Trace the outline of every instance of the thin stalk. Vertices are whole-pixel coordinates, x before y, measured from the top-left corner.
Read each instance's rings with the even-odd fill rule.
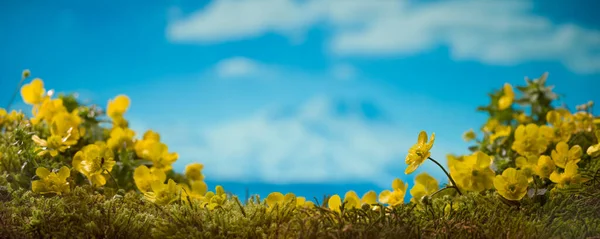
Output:
[[[429,157],[428,159],[429,159],[439,166],[447,176],[453,185],[454,187],[460,195],[464,195],[462,193],[457,186],[456,182],[453,179],[450,175],[440,163],[433,159],[434,158]]]
[[[9,100],[8,104],[6,106],[6,111],[9,111],[11,106],[19,91],[22,85],[26,78],[27,77],[22,77],[22,78],[17,86],[10,99]]]

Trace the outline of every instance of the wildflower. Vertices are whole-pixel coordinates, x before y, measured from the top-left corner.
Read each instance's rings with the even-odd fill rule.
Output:
[[[362,206],[363,205],[368,205],[371,207],[375,204],[377,204],[377,194],[376,192],[371,190],[371,191],[366,192],[361,199]],[[376,205],[375,208],[373,209],[376,209]]]
[[[335,194],[328,199],[328,208],[333,211],[338,212],[338,213],[341,212],[341,207],[342,203],[341,199],[339,195]]]
[[[415,184],[410,191],[412,197],[411,201],[415,203],[420,203],[421,199],[426,196],[430,195],[437,191],[439,187],[438,181],[426,173],[422,173],[417,175],[415,179]]]
[[[65,112],[67,111],[63,103],[63,99],[51,99],[48,97],[44,97],[42,104],[34,105],[32,109],[32,115],[34,116],[31,120],[32,124],[36,125],[37,124],[44,120],[49,123],[51,123],[54,116],[61,112]]]
[[[28,69],[24,69],[26,70],[23,70],[22,74],[22,78],[24,79],[29,77],[31,74],[30,70]]]
[[[359,208],[362,204],[361,205],[361,200],[358,196],[356,192],[352,190],[351,190],[346,193],[344,198],[345,208]]]
[[[406,157],[405,161],[408,166],[405,171],[405,174],[409,174],[415,171],[424,161],[430,157],[430,151],[434,143],[435,135],[436,134],[432,133],[429,143],[427,141],[427,134],[425,131],[421,131],[418,137],[417,143],[410,148],[407,156]]]
[[[450,173],[454,178],[459,188],[471,191],[476,191],[478,192],[483,190],[492,188],[493,184],[493,179],[495,175],[494,171],[490,167],[493,158],[482,152],[478,151],[471,155],[465,156],[462,162],[453,164],[450,168]]]
[[[178,153],[168,153],[168,147],[164,143],[153,141],[149,141],[149,143],[144,146],[145,148],[142,154],[144,159],[150,160],[153,162],[153,166],[157,169],[164,170],[162,171],[167,171],[172,169],[172,165],[178,158]]]
[[[205,206],[210,210],[212,210],[216,208],[216,207],[223,206],[227,200],[227,196],[222,186],[218,185],[217,185],[215,189],[216,193],[210,192],[208,192],[205,196],[205,202],[206,200]]]
[[[60,136],[65,139],[64,144],[69,146],[77,144],[78,140],[85,134],[85,128],[81,127],[80,126],[82,120],[77,114],[77,110],[72,113],[68,113],[66,111],[59,113],[54,117],[53,117],[50,130],[52,135]]]
[[[559,109],[553,110],[548,112],[546,116],[546,120],[551,124],[554,132],[553,135],[556,142],[564,141],[568,141],[575,130],[575,126],[574,119],[570,112],[565,109]]]
[[[21,95],[23,99],[24,102],[30,105],[34,105],[39,104],[41,103],[44,97],[45,92],[44,85],[42,80],[38,78],[36,78],[30,83],[22,86],[21,89]]]
[[[470,131],[466,131],[463,135],[463,139],[467,142],[474,140],[476,137],[476,135],[474,131],[473,130],[473,129],[468,130]]]
[[[541,127],[535,124],[528,124],[527,126],[519,125],[515,131],[515,140],[511,148],[521,155],[525,155],[532,154],[537,156],[546,151],[547,147],[550,142],[548,139],[548,130],[552,130],[547,126],[543,125]]]
[[[40,148],[39,147],[40,152],[36,155],[41,156],[42,156],[48,153],[53,157],[55,157],[61,152],[66,152],[64,151],[70,147],[70,146],[64,142],[67,142],[68,138],[61,138],[61,137],[57,135],[53,135],[49,136],[46,140],[42,139],[38,136],[33,134],[32,139]]]
[[[537,164],[534,169],[535,173],[542,178],[548,178],[553,171],[554,173],[555,168],[555,164],[553,160],[549,156],[545,155],[543,155],[539,157]]]
[[[598,143],[590,146],[587,150],[587,154],[594,158],[600,156],[600,129],[597,129],[595,132],[596,140],[597,138]]]
[[[285,195],[279,192],[274,192],[269,194],[265,200],[267,204],[270,208],[274,208],[277,204],[279,207],[286,206],[286,204],[296,200],[296,198],[294,194],[293,193],[289,193]],[[292,204],[296,205],[296,201]]]
[[[113,151],[106,147],[106,145],[102,142],[96,142],[95,144],[91,144],[84,147],[74,155],[72,163],[74,168],[87,177],[91,184],[97,186],[101,186],[106,184],[106,180],[105,175],[107,175],[111,172],[113,167],[116,163],[114,159]]]
[[[580,174],[578,174],[578,167],[577,163],[571,161],[566,164],[564,172],[562,173],[555,171],[549,177],[551,181],[557,184],[558,188],[562,188],[571,184],[580,183],[586,181],[586,179],[582,178]]]
[[[379,197],[379,201],[385,204],[389,204],[390,206],[394,206],[399,205],[404,203],[404,199],[408,186],[409,185],[404,183],[399,179],[397,178],[393,181],[392,186],[393,191],[387,190],[385,190],[380,193]]]
[[[68,193],[70,190],[69,184],[66,180],[70,175],[70,170],[66,166],[62,166],[58,172],[59,173],[52,172],[44,167],[40,167],[36,169],[36,174],[40,179],[32,182],[32,191],[36,193],[44,194],[49,193],[55,193],[59,195],[63,193]]]
[[[575,131],[578,132],[591,132],[595,130],[594,120],[593,116],[589,113],[587,112],[581,111],[574,114]]]
[[[111,130],[110,137],[107,141],[107,143],[108,147],[114,150],[120,150],[128,148],[133,146],[133,138],[135,134],[136,133],[132,130],[128,128],[124,128],[116,127]]]
[[[527,177],[528,181],[529,182],[533,181],[533,176],[535,172],[534,168],[537,166],[538,162],[538,157],[534,155],[529,155],[526,157],[520,156],[516,158],[515,162],[517,167],[517,168],[521,170],[519,172],[523,175]]]
[[[195,181],[202,180],[204,179],[204,175],[200,172],[203,168],[204,167],[203,164],[197,163],[190,163],[192,164],[188,164],[185,169],[185,176],[189,179]]]
[[[8,115],[7,111],[5,109],[1,108],[0,109],[0,126],[5,122],[7,121]]]
[[[503,110],[509,108],[512,104],[514,100],[515,96],[515,94],[511,85],[507,83],[505,83],[503,89],[503,96],[501,96],[498,102],[498,106],[500,110]]]
[[[510,134],[512,130],[512,127],[508,125],[499,125],[494,129],[494,132],[491,136],[490,134],[490,139],[493,143],[497,138],[504,137],[508,137]]]
[[[494,186],[497,190],[500,195],[509,200],[517,201],[523,198],[527,193],[528,180],[526,175],[519,171],[513,168],[508,168],[503,171],[502,175],[498,175],[494,178],[493,182]]]
[[[167,183],[165,184],[161,182],[157,181],[152,182],[151,185],[152,192],[145,192],[144,195],[146,199],[157,204],[162,205],[166,205],[171,203],[179,199],[180,199],[181,187],[175,183],[172,179],[169,179]]]
[[[564,142],[560,142],[556,145],[556,149],[552,151],[551,155],[554,162],[556,166],[561,168],[565,168],[567,163],[572,162],[578,163],[581,159],[583,153],[582,149],[579,145],[575,145],[569,149],[568,143]]]
[[[532,118],[528,116],[523,112],[517,114],[513,114],[513,118],[515,118],[519,124],[526,124],[531,122],[532,120]]]
[[[493,132],[500,123],[497,119],[490,118],[482,128],[482,131],[489,133]]]
[[[151,184],[156,181],[163,183],[166,179],[166,174],[161,170],[152,170],[144,165],[139,165],[134,171],[134,176],[133,174],[134,181],[138,189],[143,193],[151,190]]]
[[[109,100],[107,107],[107,115],[111,118],[118,118],[123,116],[123,115],[128,109],[130,105],[130,99],[125,95],[118,95],[118,96],[113,99],[114,100]]]
[[[315,204],[311,201],[307,201],[305,197],[297,197],[296,200],[296,206],[298,207],[302,207],[309,208],[315,206]]]
[[[191,183],[190,181],[190,186],[184,184],[182,187],[183,191],[182,192],[182,198],[185,199],[189,196],[191,199],[202,200],[203,200],[208,190],[207,184],[203,181],[192,181]],[[159,170],[159,172],[163,172],[161,171]]]

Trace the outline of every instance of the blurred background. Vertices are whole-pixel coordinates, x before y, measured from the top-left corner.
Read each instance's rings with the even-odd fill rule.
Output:
[[[600,2],[595,0],[568,1],[550,0],[524,1],[304,0],[130,1],[66,1],[0,0],[0,107],[5,107],[18,84],[23,69],[31,69],[32,76],[43,78],[46,88],[62,92],[78,92],[80,101],[105,107],[108,99],[124,93],[131,98],[131,107],[125,116],[139,137],[148,129],[158,131],[170,150],[181,155],[173,169],[181,172],[188,163],[199,162],[205,165],[203,172],[210,188],[220,184],[235,195],[260,194],[263,198],[271,191],[290,192],[310,198],[353,190],[361,195],[367,191],[388,189],[396,176],[411,184],[416,174],[427,171],[445,184],[443,173],[429,161],[411,175],[404,175],[406,151],[416,142],[418,131],[436,132],[432,157],[445,164],[447,153],[462,154],[469,152],[461,134],[472,128],[476,130],[485,122],[486,114],[476,112],[476,107],[490,103],[487,94],[505,83],[524,84],[524,77],[537,78],[548,71],[548,81],[563,98],[560,102],[572,108],[591,99],[600,102],[600,20],[597,14]],[[12,107],[30,113],[30,108],[18,97]],[[593,112],[600,112],[597,103]]]

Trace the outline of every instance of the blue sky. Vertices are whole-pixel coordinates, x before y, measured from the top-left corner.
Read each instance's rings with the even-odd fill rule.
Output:
[[[504,83],[521,84],[525,76],[536,78],[548,70],[550,83],[566,97],[563,101],[571,107],[592,100],[600,101],[596,90],[600,87],[600,22],[593,10],[600,8],[598,1],[381,1],[359,0],[348,1],[236,0],[206,1],[62,1],[9,1],[0,2],[0,102],[6,102],[19,80],[20,72],[26,68],[45,81],[47,87],[62,92],[79,92],[81,100],[105,106],[108,99],[126,93],[133,102],[127,115],[133,128],[141,135],[146,128],[158,131],[171,150],[181,154],[175,169],[180,170],[189,162],[204,162],[207,181],[212,188],[218,183],[243,196],[246,186],[253,193],[265,195],[271,191],[292,191],[311,198],[353,189],[361,194],[371,189],[379,191],[389,187],[394,176],[411,183],[414,175],[404,176],[404,157],[420,130],[437,133],[433,156],[444,162],[446,153],[467,153],[461,134],[470,128],[477,128],[485,119],[485,115],[475,112],[475,107],[488,103],[486,93]],[[417,173],[426,171],[444,180],[436,166],[427,162]],[[18,108],[29,110],[19,99]]]

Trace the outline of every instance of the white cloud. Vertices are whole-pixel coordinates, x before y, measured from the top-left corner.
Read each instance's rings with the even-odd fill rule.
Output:
[[[259,75],[265,72],[267,67],[262,64],[251,59],[246,58],[242,57],[234,57],[232,58],[224,59],[216,64],[215,69],[217,76],[223,78],[227,78],[248,76]]]
[[[181,154],[180,164],[195,161],[205,163],[205,174],[213,180],[228,181],[259,181],[271,183],[345,182],[371,182],[387,188],[394,177],[404,177],[403,169],[391,173],[389,167],[401,167],[408,148],[417,140],[413,131],[408,134],[396,125],[381,121],[367,119],[363,112],[356,107],[347,107],[343,115],[336,114],[336,103],[340,103],[324,97],[315,97],[294,110],[275,108],[262,110],[251,116],[214,125],[209,128],[194,131],[187,127],[187,133],[197,140],[186,143],[180,142],[171,148]],[[362,102],[346,101],[342,103],[351,106]],[[437,176],[442,176],[438,169],[428,171]],[[179,132],[177,137],[183,137],[179,131],[170,126],[169,129]],[[450,152],[440,148],[438,151]]]
[[[310,0],[301,2],[293,0],[217,0],[190,16],[171,21],[167,30],[168,38],[175,42],[196,42],[207,43],[242,39],[255,37],[268,33],[277,33],[292,37],[319,23],[324,23],[332,27],[329,48],[332,53],[341,56],[409,55],[428,50],[438,46],[448,46],[452,57],[459,60],[474,59],[490,64],[509,65],[538,60],[560,62],[573,71],[581,73],[600,73],[600,32],[571,24],[557,24],[542,16],[532,13],[533,5],[531,1],[492,1],[488,0],[444,1],[422,4],[415,4],[405,1],[382,1],[360,0],[347,1],[329,0]]]

